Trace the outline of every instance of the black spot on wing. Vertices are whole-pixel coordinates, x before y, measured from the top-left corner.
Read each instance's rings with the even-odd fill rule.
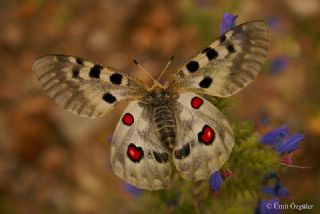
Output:
[[[220,41],[220,43],[222,43],[226,40],[226,36],[225,35],[221,35],[219,39]]]
[[[198,70],[199,68],[199,63],[196,61],[190,61],[186,66],[186,67],[190,73],[192,73]]]
[[[110,81],[114,84],[120,85],[122,82],[123,75],[122,77],[122,75],[118,73],[115,73],[110,76]]]
[[[207,76],[205,76],[201,82],[199,84],[200,87],[203,88],[209,88],[213,81],[211,77]]]
[[[79,65],[83,65],[83,61],[84,62],[82,58],[78,57],[76,57],[76,61]]]
[[[102,67],[102,66],[97,64],[95,65],[91,68],[89,73],[89,77],[94,78],[100,78],[100,75]]]
[[[178,150],[177,149],[174,153],[175,158],[181,160],[179,159],[187,158],[185,157],[189,156],[190,152],[190,146],[188,142],[187,144],[186,144],[181,148],[183,149]]]
[[[165,153],[159,153],[154,151],[153,154],[157,162],[161,163],[165,163],[168,162],[169,158],[169,155],[168,154],[164,152]]]
[[[228,44],[227,47],[227,49],[230,54],[235,52],[234,45],[232,44]]]
[[[214,58],[218,57],[218,53],[215,49],[208,47],[201,52],[204,53],[205,53],[208,59],[209,60],[216,59]]]
[[[80,70],[78,68],[74,68],[72,71],[72,78],[77,79],[79,78]]]
[[[114,103],[116,101],[116,97],[115,97],[110,93],[105,93],[102,98],[103,98],[104,101],[110,104]]]

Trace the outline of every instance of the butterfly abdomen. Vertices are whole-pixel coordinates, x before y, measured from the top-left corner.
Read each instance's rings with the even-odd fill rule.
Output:
[[[154,108],[154,121],[157,128],[158,133],[160,137],[161,142],[167,146],[171,149],[172,149],[175,143],[175,122],[174,117],[170,109],[166,105],[162,105]]]

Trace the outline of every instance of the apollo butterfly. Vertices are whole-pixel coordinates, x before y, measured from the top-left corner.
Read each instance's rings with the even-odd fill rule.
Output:
[[[162,73],[158,79],[154,79],[153,85],[149,87],[134,77],[108,66],[100,65],[78,57],[54,54],[39,58],[33,65],[33,69],[39,80],[49,95],[61,106],[79,115],[94,118],[103,116],[115,107],[120,102],[127,102],[128,104],[114,132],[111,147],[111,162],[112,168],[116,175],[137,187],[152,190],[167,188],[170,184],[172,166],[174,166],[185,179],[196,181],[208,178],[211,174],[220,169],[228,159],[234,145],[234,139],[233,132],[225,116],[212,104],[201,95],[207,95],[219,97],[227,97],[233,95],[254,80],[260,71],[266,59],[269,40],[269,32],[268,25],[261,21],[253,21],[234,27],[222,35],[188,62],[180,67],[165,83],[161,84]]]

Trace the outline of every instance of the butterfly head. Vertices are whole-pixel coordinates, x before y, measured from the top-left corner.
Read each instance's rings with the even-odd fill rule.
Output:
[[[150,104],[156,106],[163,105],[167,103],[171,100],[171,95],[165,88],[155,85],[154,85],[148,93],[149,94],[145,97],[145,101]]]

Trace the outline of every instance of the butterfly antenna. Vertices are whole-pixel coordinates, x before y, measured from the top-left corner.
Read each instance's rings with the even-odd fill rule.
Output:
[[[159,82],[155,79],[154,78],[154,77],[143,68],[137,61],[138,60],[133,59],[133,61],[141,70],[155,82]]]
[[[157,80],[160,81],[161,78],[169,66],[172,62],[174,58],[174,56],[172,56],[168,62],[163,70],[159,76]]]

